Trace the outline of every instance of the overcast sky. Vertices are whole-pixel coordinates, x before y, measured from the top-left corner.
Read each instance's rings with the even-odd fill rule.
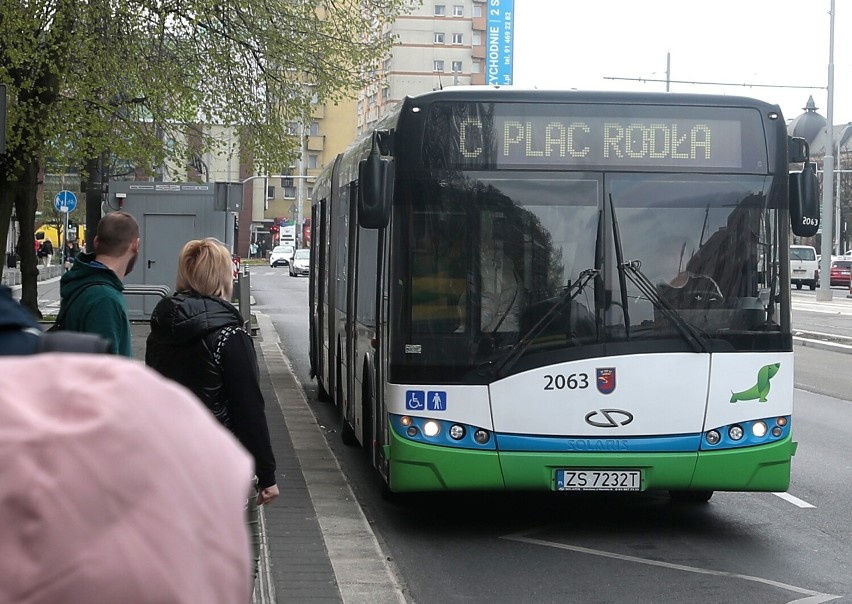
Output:
[[[671,80],[749,84],[754,86],[710,86],[672,82],[672,92],[716,93],[749,96],[779,104],[786,120],[799,116],[811,94],[821,114],[827,117],[827,92],[830,37],[830,0],[717,0],[698,2],[691,0],[515,0],[514,85],[595,90],[636,90],[665,91],[665,82],[640,82],[605,78],[641,78],[666,80],[666,53],[671,53]],[[852,122],[852,2],[836,0],[834,56],[834,124]],[[817,89],[756,87],[760,85],[822,87]]]

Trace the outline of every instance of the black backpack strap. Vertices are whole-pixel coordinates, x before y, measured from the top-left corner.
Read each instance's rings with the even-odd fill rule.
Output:
[[[64,330],[63,321],[72,303],[87,289],[94,286],[101,285],[103,284],[95,282],[85,285],[73,293],[64,304],[61,304],[60,311],[55,322],[47,331],[50,332],[54,332]]]

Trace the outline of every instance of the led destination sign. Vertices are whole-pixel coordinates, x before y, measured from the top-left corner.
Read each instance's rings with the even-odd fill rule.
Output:
[[[631,115],[617,115],[612,106],[600,106],[585,110],[590,115],[556,115],[553,106],[547,106],[548,111],[532,115],[521,105],[465,105],[442,107],[430,116],[433,121],[427,135],[426,154],[437,159],[440,151],[441,164],[449,160],[455,167],[471,169],[501,169],[543,167],[619,167],[766,171],[766,148],[758,113],[745,110],[716,110],[714,115],[710,109],[699,112],[693,107],[668,107],[668,117],[658,107],[648,108],[623,107]],[[750,140],[749,149],[744,149],[744,140]],[[446,146],[458,144],[457,151]],[[456,137],[448,137],[448,128]],[[750,119],[726,119],[730,117]]]
[[[583,163],[623,165],[649,165],[741,167],[741,135],[739,122],[714,120],[692,121],[687,120],[651,121],[628,120],[609,117],[566,121],[545,117],[531,119],[498,119],[495,124],[497,163],[524,164],[532,162],[563,164]],[[482,122],[477,118],[470,118],[460,123],[459,140],[460,151],[465,157],[475,159],[483,154]]]

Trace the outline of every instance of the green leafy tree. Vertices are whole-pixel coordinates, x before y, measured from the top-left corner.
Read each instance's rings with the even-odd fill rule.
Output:
[[[260,169],[289,164],[297,149],[286,129],[287,121],[306,114],[311,104],[333,101],[353,93],[371,80],[394,40],[382,35],[383,26],[411,4],[411,0],[100,0],[0,0],[0,80],[8,89],[7,153],[0,160],[0,238],[6,235],[13,206],[20,222],[22,261],[22,303],[37,313],[36,262],[32,243],[40,168],[48,157],[61,164],[86,166],[88,161],[108,153],[112,157],[129,159],[148,171],[168,158],[189,157],[188,140],[193,139],[194,151],[231,152],[198,124],[221,124],[237,129],[242,161]]]

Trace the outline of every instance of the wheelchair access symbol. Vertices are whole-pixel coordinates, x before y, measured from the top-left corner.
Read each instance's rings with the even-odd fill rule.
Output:
[[[428,392],[416,390],[408,390],[405,395],[406,401],[405,406],[406,410],[415,411],[429,410],[432,411],[447,411],[447,393],[444,391],[430,391]]]
[[[425,391],[410,391],[406,391],[406,410],[425,410]]]

